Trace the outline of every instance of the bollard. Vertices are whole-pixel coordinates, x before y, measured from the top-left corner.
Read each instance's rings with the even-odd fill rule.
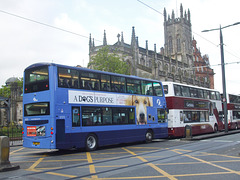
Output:
[[[9,138],[6,136],[0,136],[0,172],[8,171],[13,170],[19,169],[20,167],[18,165],[16,166],[11,165],[10,161],[9,160],[10,147],[9,146]]]
[[[188,125],[185,127],[185,136],[186,134],[185,138],[188,139],[192,139],[192,127]]]

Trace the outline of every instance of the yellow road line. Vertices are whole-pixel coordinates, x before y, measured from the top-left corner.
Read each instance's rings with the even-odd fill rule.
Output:
[[[139,177],[119,177],[105,178],[98,178],[98,180],[119,180],[134,179],[151,179],[162,178],[166,176],[141,176]],[[93,180],[90,178],[81,178],[87,180]]]
[[[39,158],[34,164],[27,169],[25,170],[32,171],[40,171],[34,168],[37,166],[43,161],[44,157],[46,157],[46,155],[43,155],[43,158]]]
[[[182,177],[197,176],[204,176],[209,175],[207,176],[211,175],[215,175],[226,174],[233,174],[230,172],[214,172],[212,173],[202,173],[192,174],[188,174],[174,175],[174,176],[178,177]]]
[[[78,176],[64,174],[51,172],[47,172],[46,174],[54,175],[63,177],[74,178]]]
[[[215,167],[228,171],[231,173],[237,174],[240,175],[240,172],[232,170],[228,168],[225,168],[225,167],[214,164],[211,162],[206,161],[192,156],[190,155],[184,154],[180,152],[179,152],[176,150],[170,150],[179,154],[182,154],[182,156],[188,157],[195,160],[199,161],[203,163],[208,164]]]
[[[221,169],[228,171],[232,173],[234,173],[240,175],[240,172],[235,171],[228,168],[226,168],[222,166],[217,165],[212,163],[198,158],[188,155],[182,155],[190,158],[191,158],[204,163],[208,164]]]
[[[173,176],[169,174],[152,163],[147,163],[147,165],[151,167],[163,175],[163,176],[168,178],[172,180],[176,180],[177,179]],[[121,148],[133,155],[140,159],[140,160],[144,162],[148,162],[149,161],[140,156],[136,156],[138,155],[133,152],[125,148]]]
[[[39,158],[32,166],[25,170],[32,171],[39,171],[35,169],[36,166],[41,163],[44,158]]]
[[[25,148],[23,147],[24,148],[20,148],[20,149],[10,152],[10,155],[14,153],[22,150],[23,149]]]
[[[92,164],[90,164],[89,167],[90,172],[91,174],[95,174],[96,173],[95,166]],[[90,152],[86,152],[88,163],[92,163],[93,163],[93,162]],[[94,178],[92,179],[98,179],[98,176],[94,175],[90,177]]]
[[[237,159],[240,159],[240,157],[234,156],[225,155],[221,154],[211,153],[202,152],[203,156],[206,155],[213,155],[217,156],[226,157]],[[199,156],[201,156],[200,154]]]
[[[68,159],[66,160],[46,160],[43,162],[71,162],[78,161],[76,162],[81,161],[85,161],[88,159]]]

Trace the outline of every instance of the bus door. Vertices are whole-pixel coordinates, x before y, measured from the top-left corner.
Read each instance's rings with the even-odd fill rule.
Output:
[[[81,122],[80,124],[80,107],[72,107],[72,114],[71,112],[72,116],[72,132],[79,132]]]
[[[65,143],[65,119],[57,119],[56,122],[56,147],[61,147],[61,145]]]
[[[214,115],[214,109],[216,109],[215,103],[214,102],[210,102],[209,105],[209,121],[211,122],[215,122]]]

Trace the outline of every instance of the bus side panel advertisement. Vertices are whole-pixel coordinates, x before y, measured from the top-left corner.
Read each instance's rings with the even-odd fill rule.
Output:
[[[141,125],[143,124],[147,124],[147,107],[152,107],[153,105],[153,98],[151,97],[132,95],[128,95],[110,94],[89,92],[79,91],[75,91],[69,90],[69,103],[78,104],[83,104],[106,105],[135,106],[136,108],[136,112],[137,124]]]
[[[129,105],[133,106],[133,100],[134,102],[137,96],[140,100],[141,99],[145,96],[126,95],[120,94],[103,93],[95,92],[91,92],[79,91],[69,90],[68,93],[69,100],[68,102],[70,103],[77,104],[81,104],[104,105],[124,105],[122,106]],[[147,101],[147,103],[145,102],[148,106],[152,106],[153,103],[152,98],[153,97],[145,97],[145,101]]]

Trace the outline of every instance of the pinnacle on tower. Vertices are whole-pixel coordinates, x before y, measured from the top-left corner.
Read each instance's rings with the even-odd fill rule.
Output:
[[[180,9],[180,17],[183,18],[183,7],[181,2]]]
[[[124,43],[123,31],[122,33],[121,31],[121,43]]]
[[[132,32],[131,45],[135,45],[136,41],[135,32],[134,25],[132,28]]]
[[[103,44],[105,47],[107,44],[106,33],[104,29],[104,31]]]
[[[89,49],[93,48],[92,47],[92,45],[91,34],[90,32],[89,41]]]
[[[167,21],[167,17],[166,8],[164,8],[164,21]]]
[[[190,22],[191,21],[190,18],[190,10],[188,8],[188,21]]]

